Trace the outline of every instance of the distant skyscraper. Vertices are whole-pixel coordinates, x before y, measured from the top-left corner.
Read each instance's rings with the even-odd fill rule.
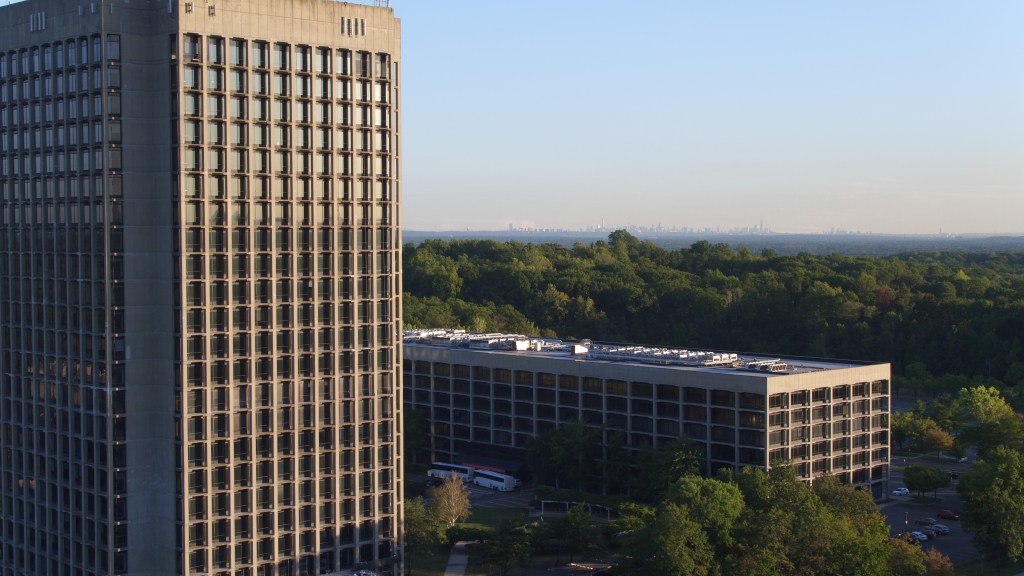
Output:
[[[208,574],[242,576],[348,573],[363,567],[386,573],[398,569],[402,498],[401,467],[399,148],[400,25],[390,8],[320,0],[31,0],[0,8],[0,476],[0,571],[4,574]]]

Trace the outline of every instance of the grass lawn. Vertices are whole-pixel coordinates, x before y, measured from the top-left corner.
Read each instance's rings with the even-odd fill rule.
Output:
[[[472,509],[470,517],[463,525],[474,527],[487,527],[497,529],[509,520],[525,523],[528,517],[528,510],[524,508],[476,508]]]

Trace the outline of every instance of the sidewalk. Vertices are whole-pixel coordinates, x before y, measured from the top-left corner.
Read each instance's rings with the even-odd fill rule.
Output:
[[[464,576],[467,568],[468,558],[468,554],[466,546],[473,542],[465,541],[459,541],[453,546],[449,560],[443,576]]]

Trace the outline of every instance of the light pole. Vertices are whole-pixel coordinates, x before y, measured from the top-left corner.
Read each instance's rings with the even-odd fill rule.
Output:
[[[905,529],[904,533],[907,534],[909,533],[909,511],[905,512]]]

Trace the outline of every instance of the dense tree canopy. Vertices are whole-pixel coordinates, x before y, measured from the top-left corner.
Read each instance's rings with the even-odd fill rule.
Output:
[[[404,527],[406,554],[406,567],[411,568],[415,563],[414,559],[442,541],[441,523],[432,515],[421,497],[405,500],[404,509]]]
[[[624,510],[619,526],[626,531],[622,562],[617,568],[618,574],[723,574],[807,576],[831,575],[888,576],[895,574],[920,575],[933,563],[937,566],[948,566],[948,558],[938,555],[929,559],[914,542],[888,540],[889,530],[870,493],[841,484],[834,476],[818,478],[812,486],[800,481],[790,467],[780,466],[767,471],[750,467],[734,477],[728,474],[712,479],[687,476],[675,482],[657,508],[634,506]]]
[[[907,385],[924,392],[954,391],[983,384],[1013,386],[1024,381],[1024,355],[1020,327],[1024,325],[1024,253],[915,253],[886,257],[799,254],[785,257],[768,250],[758,254],[724,244],[696,243],[687,249],[668,250],[620,231],[590,245],[529,244],[481,240],[431,241],[404,247],[406,297],[404,319],[407,327],[452,327],[695,347],[851,358],[892,362],[898,374],[905,372]]]
[[[955,411],[961,425],[961,439],[966,443],[974,445],[983,457],[1002,445],[1019,449],[1022,438],[1022,428],[1018,416],[996,388],[983,386],[962,389],[954,405]]]
[[[908,489],[919,493],[934,492],[941,488],[949,485],[950,479],[945,471],[935,468],[917,465],[909,465],[904,470],[904,482]]]
[[[491,568],[491,573],[497,576],[506,576],[512,568],[525,562],[532,551],[531,534],[530,530],[521,523],[507,521],[479,546],[483,562]]]
[[[1017,394],[1016,388],[1004,388],[1002,392],[995,387],[981,385],[961,388],[956,394],[943,393],[927,404],[919,401],[910,411],[893,413],[891,422],[892,440],[895,447],[911,447],[926,451],[947,450],[957,455],[963,455],[969,447],[973,447],[979,456],[984,457],[998,447],[1024,448],[1024,430],[1020,416],[1005,398],[1004,393]]]
[[[1024,454],[1005,447],[997,447],[982,460],[975,463],[970,471],[960,476],[958,488],[963,503],[962,520],[964,529],[972,533],[976,546],[992,559],[1015,561],[1024,558]]]

